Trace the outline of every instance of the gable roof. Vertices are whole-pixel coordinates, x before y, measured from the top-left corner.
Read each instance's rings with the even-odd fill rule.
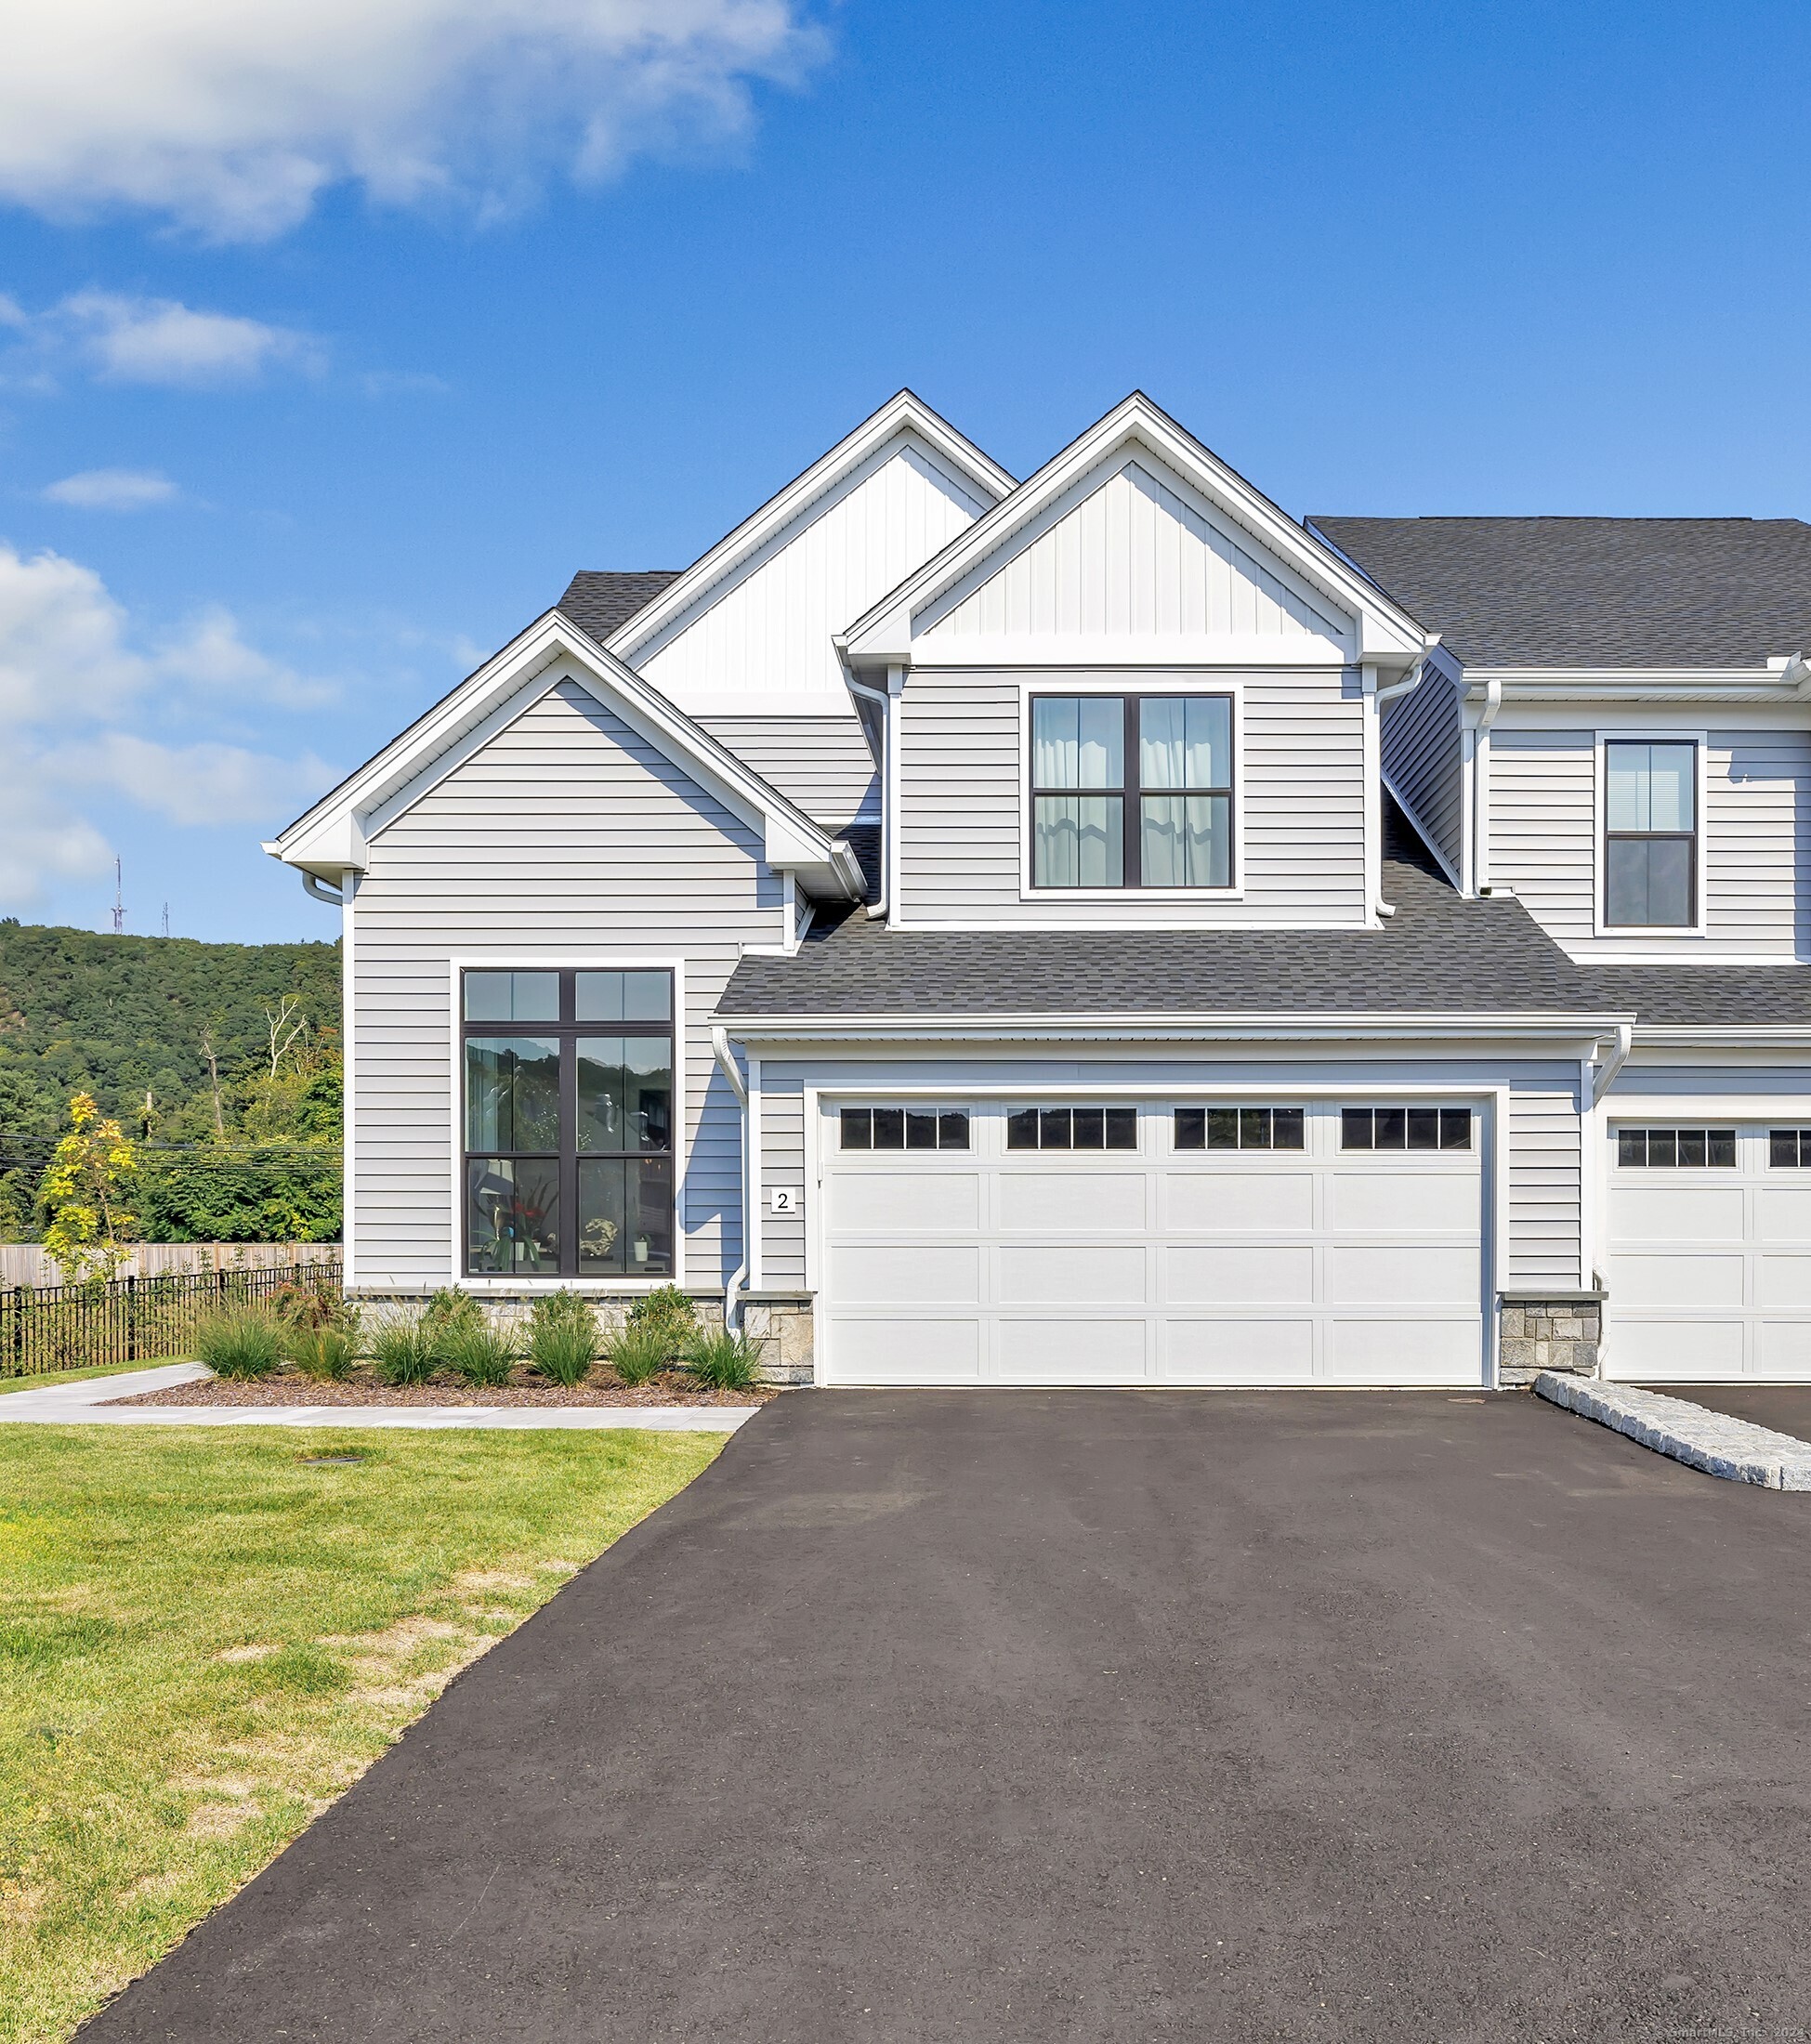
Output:
[[[915,621],[967,582],[979,579],[991,562],[1093,472],[1124,448],[1142,447],[1180,477],[1245,534],[1258,557],[1276,561],[1358,623],[1357,657],[1401,669],[1424,655],[1426,638],[1413,615],[1317,534],[1299,525],[1143,394],[1135,390],[964,532],[849,626],[837,642],[849,667],[873,667],[912,660]]]
[[[1764,669],[1770,660],[1811,650],[1811,526],[1795,519],[1607,518],[1382,518],[1316,516],[1306,522],[1424,622],[1465,664],[1490,667]]]
[[[557,609],[544,615],[263,848],[274,858],[338,884],[347,871],[366,870],[369,840],[393,822],[457,766],[563,678],[578,682],[762,836],[768,865],[795,871],[810,892],[860,900],[866,884],[855,855],[728,748]]]
[[[618,626],[609,640],[610,650],[633,664],[641,651],[727,577],[732,574],[871,456],[902,434],[912,433],[987,503],[996,503],[1015,489],[1014,478],[907,387],[902,389],[731,531]]]
[[[557,608],[599,644],[603,644],[683,573],[680,570],[580,570],[573,575]]]

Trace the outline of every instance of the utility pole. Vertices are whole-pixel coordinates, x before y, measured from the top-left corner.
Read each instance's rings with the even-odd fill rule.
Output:
[[[162,919],[162,934],[164,938],[168,938],[170,934],[169,920],[169,906],[167,902],[163,905]]]
[[[112,911],[112,934],[123,934],[125,927],[125,914],[123,903],[123,871],[121,858],[116,858],[116,885],[115,899]]]

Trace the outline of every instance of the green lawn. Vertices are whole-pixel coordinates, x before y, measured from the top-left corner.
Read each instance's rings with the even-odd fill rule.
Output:
[[[187,1358],[166,1358],[157,1361],[93,1365],[25,1376],[0,1378],[0,1394],[43,1389],[95,1378],[170,1366]]]
[[[614,1431],[142,1430],[77,1426],[0,1429],[0,2041],[23,2044],[67,2037],[78,2022],[257,1871],[425,1709],[453,1672],[550,1596],[569,1576],[707,1465],[724,1436]],[[332,1454],[364,1458],[349,1467],[304,1461]]]

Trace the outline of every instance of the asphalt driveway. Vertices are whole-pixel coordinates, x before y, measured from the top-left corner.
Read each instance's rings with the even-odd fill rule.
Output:
[[[1811,2033],[1811,1740],[1807,1724],[1811,1500],[1713,1481],[1527,1396],[1068,1393],[794,1395],[760,1415],[706,1474],[456,1684],[416,1728],[266,1874],[83,2033],[97,2044],[138,2040],[736,2040],[1431,2039],[1781,2038]]]

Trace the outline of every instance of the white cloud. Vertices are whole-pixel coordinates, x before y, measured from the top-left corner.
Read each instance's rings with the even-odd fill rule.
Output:
[[[797,79],[820,52],[821,35],[805,18],[805,0],[59,0],[7,9],[5,66],[0,67],[0,196],[57,217],[123,204],[159,211],[220,240],[269,238],[305,218],[323,188],[352,179],[383,203],[454,202],[483,216],[518,206],[551,168],[587,181],[606,175],[638,150],[666,145],[677,132],[732,133],[749,123],[752,82]]]
[[[286,364],[308,368],[319,366],[317,344],[297,332],[239,316],[195,310],[176,301],[88,290],[65,299],[48,319],[72,332],[78,347],[104,381],[184,387],[255,383],[270,367]]]
[[[180,494],[174,483],[157,472],[113,468],[80,471],[47,486],[42,493],[46,501],[72,508],[114,511],[134,511],[172,502]]]
[[[112,855],[96,817],[122,797],[180,826],[279,821],[335,779],[331,768],[308,749],[289,757],[213,740],[171,745],[130,727],[147,717],[217,718],[223,709],[295,708],[320,703],[335,692],[249,645],[230,611],[210,607],[162,639],[143,633],[93,570],[49,551],[27,557],[0,542],[0,727],[7,735],[0,758],[0,909],[22,908],[41,899],[48,881],[90,877],[104,871]]]

